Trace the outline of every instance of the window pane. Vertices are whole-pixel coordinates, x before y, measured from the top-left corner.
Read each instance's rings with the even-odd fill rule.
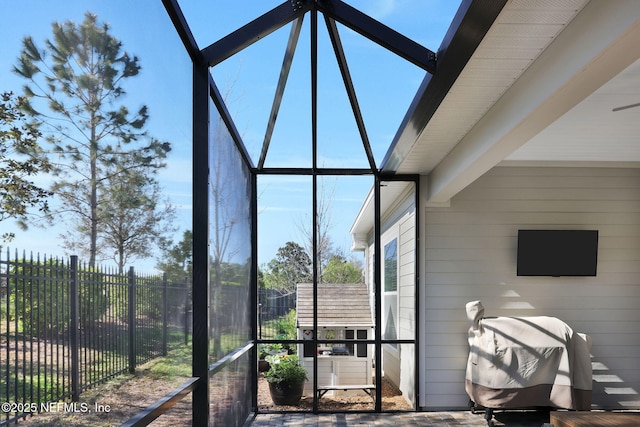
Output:
[[[397,239],[394,239],[389,243],[385,245],[384,250],[384,292],[392,292],[397,291]]]
[[[383,314],[384,333],[383,338],[387,340],[392,340],[397,339],[397,282],[398,278],[397,273],[397,266],[398,262],[397,253],[397,240],[395,238],[384,246],[384,277]],[[397,346],[392,344],[395,348]]]
[[[384,303],[383,312],[385,317],[385,321],[384,340],[393,340],[397,339],[396,327],[397,323],[396,315],[397,301],[397,294],[390,294],[384,296]]]

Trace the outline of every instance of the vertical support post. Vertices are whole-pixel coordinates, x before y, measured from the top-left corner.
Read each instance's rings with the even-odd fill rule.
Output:
[[[317,301],[319,276],[318,271],[320,260],[318,260],[318,224],[317,181],[318,177],[317,172],[317,56],[318,52],[317,41],[317,11],[315,8],[310,11],[311,41],[310,49],[311,53],[311,99],[312,165],[313,174],[312,179],[312,246],[313,250],[312,259],[313,273],[312,271],[313,319],[313,344],[314,348],[313,357],[313,412],[318,414],[318,395],[317,391],[318,385],[318,359],[317,355],[318,339],[318,305]]]
[[[420,355],[420,346],[421,342],[420,338],[422,329],[421,290],[420,284],[422,275],[421,249],[422,239],[422,224],[421,222],[424,211],[421,202],[421,180],[418,175],[414,181],[415,200],[414,201],[416,212],[414,221],[415,233],[415,252],[413,261],[414,263],[414,317],[416,320],[415,324],[414,347],[414,377],[418,379],[414,384],[414,392],[415,400],[413,409],[418,409],[420,405],[420,385],[423,371],[419,368],[422,362],[422,358]]]
[[[162,296],[163,312],[162,342],[163,343],[162,352],[163,356],[167,356],[167,346],[168,312],[168,290],[167,275],[166,271],[163,275],[163,292]]]
[[[210,299],[209,254],[209,189],[208,185],[209,171],[209,122],[210,118],[209,71],[207,63],[199,58],[193,61],[193,221],[193,277],[192,302],[193,306],[192,317],[192,374],[199,379],[193,392],[192,405],[192,427],[208,426],[210,409],[209,382],[209,303]]]
[[[129,372],[134,374],[136,366],[136,288],[134,267],[133,266],[129,268],[128,279],[128,312],[129,334]]]
[[[375,315],[375,377],[376,381],[375,400],[375,411],[380,413],[382,400],[382,329],[382,268],[381,264],[382,260],[381,247],[381,182],[380,175],[376,174],[374,180],[374,271]]]
[[[189,333],[189,314],[190,310],[189,289],[189,282],[188,278],[185,278],[184,285],[185,286],[184,293],[184,340],[185,346],[188,345]]]
[[[79,351],[79,302],[78,279],[78,256],[72,255],[70,259],[70,338],[71,374],[71,394],[73,402],[78,402],[80,394]]]
[[[257,324],[260,323],[260,339],[261,337],[261,315],[256,308],[259,308],[258,297],[259,288],[258,285],[258,254],[256,241],[258,241],[257,226],[258,222],[257,185],[257,177],[256,173],[252,171],[250,176],[251,178],[251,196],[250,204],[251,208],[250,212],[251,218],[251,276],[250,280],[251,310],[252,339],[253,343],[252,361],[253,371],[251,375],[252,387],[252,411],[257,413],[258,400],[257,402],[258,388],[258,374],[257,370],[259,354],[257,342],[258,336]]]

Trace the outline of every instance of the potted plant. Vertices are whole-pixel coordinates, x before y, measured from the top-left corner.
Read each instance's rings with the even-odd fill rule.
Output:
[[[259,372],[266,372],[269,368],[269,363],[266,359],[267,356],[274,355],[278,355],[285,354],[288,352],[283,348],[283,344],[275,343],[273,344],[260,344],[258,348],[259,350]]]
[[[299,359],[296,355],[273,355],[265,357],[270,365],[269,370],[265,373],[265,377],[269,384],[272,401],[277,405],[282,405],[297,406],[301,399],[304,388],[304,383],[307,379],[307,373],[304,367],[300,364]]]

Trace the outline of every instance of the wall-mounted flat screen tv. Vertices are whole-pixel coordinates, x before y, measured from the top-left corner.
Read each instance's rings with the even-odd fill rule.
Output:
[[[518,230],[517,262],[517,276],[596,276],[598,248],[598,230]]]

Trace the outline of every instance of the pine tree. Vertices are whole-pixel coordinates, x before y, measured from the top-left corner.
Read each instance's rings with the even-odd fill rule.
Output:
[[[111,259],[116,262],[120,274],[124,273],[126,264],[137,258],[148,256],[154,246],[160,246],[163,236],[175,231],[171,224],[175,217],[175,210],[168,200],[163,201],[161,189],[155,177],[143,168],[129,167],[128,162],[124,161],[116,164],[106,176],[102,200],[98,207],[98,212],[100,236],[99,252],[107,259]]]
[[[108,175],[115,164],[124,163],[137,169],[155,170],[164,166],[163,160],[170,149],[169,143],[159,141],[148,136],[144,129],[148,116],[148,108],[143,105],[133,113],[121,102],[125,92],[123,85],[128,79],[137,76],[141,68],[137,57],[123,51],[122,43],[111,35],[108,24],[99,22],[95,15],[87,13],[83,22],[78,25],[70,21],[52,24],[54,38],[46,40],[44,49],[38,48],[30,36],[23,40],[23,48],[14,72],[28,80],[24,90],[28,100],[23,109],[41,122],[41,128],[52,148],[49,154],[56,176],[52,189],[61,200],[61,208],[53,213],[57,221],[69,217],[76,233],[74,241],[83,241],[83,250],[88,252],[90,265],[95,265],[98,248],[101,218],[99,206],[107,193]]]

